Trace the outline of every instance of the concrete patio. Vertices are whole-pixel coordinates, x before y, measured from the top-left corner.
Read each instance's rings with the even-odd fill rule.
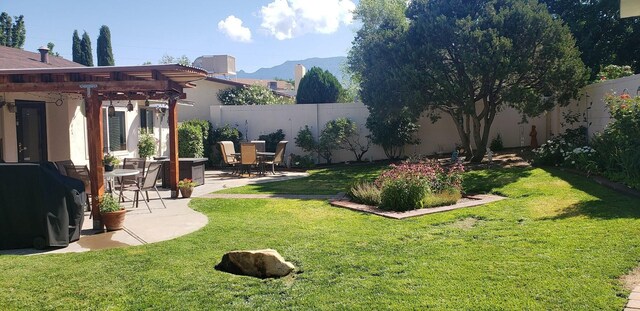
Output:
[[[144,203],[140,200],[138,208],[132,208],[132,202],[128,201],[121,204],[128,210],[123,231],[103,232],[92,230],[92,219],[89,219],[89,212],[85,213],[82,234],[80,240],[64,248],[52,248],[44,250],[28,249],[2,250],[0,255],[17,255],[50,254],[76,252],[140,245],[168,240],[188,234],[198,230],[207,224],[208,220],[206,216],[193,210],[187,206],[191,199],[170,199],[170,190],[158,188],[167,208],[165,209],[155,193],[149,192],[151,213]],[[205,184],[195,188],[191,198],[205,197],[212,192],[227,188],[237,187],[252,184],[306,177],[308,173],[296,172],[278,172],[274,175],[241,177],[217,170],[205,171]],[[132,197],[131,192],[127,196]]]

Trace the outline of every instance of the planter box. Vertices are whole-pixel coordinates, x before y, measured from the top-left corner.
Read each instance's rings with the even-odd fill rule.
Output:
[[[198,186],[203,185],[205,182],[204,178],[205,164],[208,159],[206,158],[179,158],[179,179],[189,178],[197,182]],[[169,166],[169,159],[165,160],[161,160],[163,173],[162,176],[162,188],[169,188],[170,182],[169,177],[170,173]]]

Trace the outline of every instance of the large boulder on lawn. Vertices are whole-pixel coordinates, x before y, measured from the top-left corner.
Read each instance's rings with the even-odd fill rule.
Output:
[[[214,267],[215,269],[239,275],[244,275],[262,278],[274,278],[286,276],[293,271],[295,267],[290,262],[286,262],[282,256],[275,250],[271,249],[263,249],[265,250],[233,251],[224,254],[220,263]]]

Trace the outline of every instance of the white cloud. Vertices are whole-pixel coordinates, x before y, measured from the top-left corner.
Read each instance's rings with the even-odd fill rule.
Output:
[[[262,20],[261,26],[265,29],[279,40],[288,39],[308,33],[316,33],[329,34],[337,31],[341,24],[347,25],[352,23],[353,17],[353,12],[356,7],[353,1],[349,0],[275,0],[266,6],[262,6],[260,13]]]
[[[251,38],[252,36],[251,31],[249,28],[242,26],[243,22],[242,20],[230,14],[225,20],[221,20],[218,24],[218,30],[225,34],[230,38],[235,41],[248,43],[252,41]]]

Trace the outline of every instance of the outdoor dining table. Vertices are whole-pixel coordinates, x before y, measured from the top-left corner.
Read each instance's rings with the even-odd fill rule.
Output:
[[[265,160],[275,157],[275,152],[256,152],[258,162],[259,170],[259,175],[265,175],[264,164]],[[240,159],[242,155],[241,153],[232,153],[236,158]]]
[[[135,176],[139,174],[140,174],[140,170],[136,169],[115,169],[111,171],[109,171],[104,173],[104,177],[107,179],[108,185],[108,191],[113,194],[113,180],[114,178],[118,178],[130,176]],[[120,186],[122,188],[119,190],[122,190],[123,185],[122,182]]]

